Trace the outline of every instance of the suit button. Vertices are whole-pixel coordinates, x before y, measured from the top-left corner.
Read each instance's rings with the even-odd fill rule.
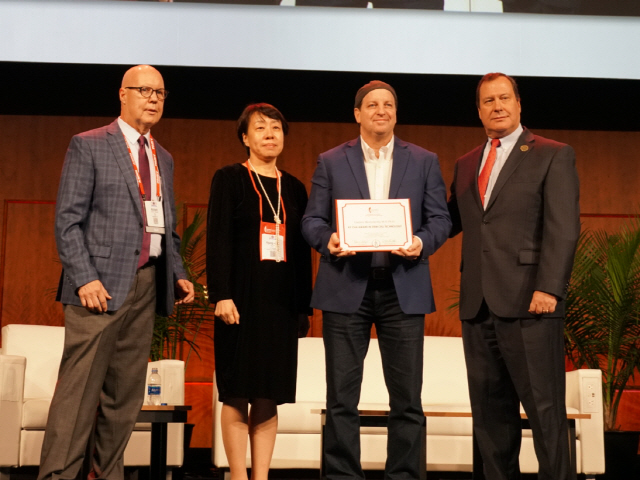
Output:
[[[142,228],[143,226],[143,224],[141,223],[139,223],[139,227]]]
[[[482,222],[483,225],[488,225],[489,223],[488,221],[484,220]]]
[[[135,250],[135,255],[139,255],[140,253],[140,251],[139,250]]]

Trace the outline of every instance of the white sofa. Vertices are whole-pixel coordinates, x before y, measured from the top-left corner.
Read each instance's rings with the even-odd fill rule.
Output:
[[[299,344],[297,387],[297,403],[280,406],[277,438],[271,467],[275,469],[301,468],[318,469],[320,465],[320,415],[310,412],[325,407],[325,371],[323,338],[302,338]],[[425,337],[424,360],[424,378],[422,396],[425,411],[445,411],[470,412],[465,364],[461,337]],[[580,370],[567,373],[567,408],[572,413],[591,413],[591,420],[577,420],[577,471],[590,476],[604,472],[604,450],[601,384],[601,372],[597,370]],[[427,471],[472,471],[472,423],[470,418],[428,417],[427,422]],[[378,342],[373,339],[365,363],[360,409],[388,409],[388,395],[384,384]],[[383,470],[386,457],[386,428],[363,427],[361,436],[362,450],[362,465],[365,470]],[[213,405],[213,435],[212,460],[215,466],[226,470],[229,465],[223,448],[220,424],[221,405],[218,401],[214,374]],[[525,473],[537,473],[537,464],[530,431],[524,431],[520,458],[521,470]],[[585,378],[597,384],[596,397],[588,402],[585,384]],[[248,451],[247,466],[251,462]]]
[[[8,325],[2,328],[2,347],[0,361],[0,477],[8,477],[11,467],[39,466],[40,454],[48,412],[55,387],[64,341],[64,327],[32,325]],[[163,402],[172,405],[184,405],[184,362],[175,360],[163,360],[149,363],[148,375],[153,367],[157,367],[162,378]],[[148,466],[150,462],[150,424],[137,424],[124,453],[125,466]],[[168,472],[175,467],[180,467],[183,462],[183,424],[168,424],[167,458]]]

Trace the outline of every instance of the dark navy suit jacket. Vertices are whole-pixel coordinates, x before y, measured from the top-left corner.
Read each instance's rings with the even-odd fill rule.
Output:
[[[528,311],[533,292],[537,290],[555,295],[559,301],[554,312],[545,316],[564,317],[564,300],[572,268],[575,249],[580,232],[579,209],[579,182],[575,166],[575,152],[570,146],[535,135],[526,128],[515,145],[498,176],[486,209],[482,205],[478,191],[477,179],[485,145],[484,143],[459,159],[456,164],[449,205],[453,225],[451,236],[463,232],[460,298],[460,318],[465,321],[475,318],[484,300],[492,312],[501,317],[530,318]]]
[[[370,199],[360,137],[319,155],[317,167],[312,179],[312,187],[306,211],[302,221],[302,231],[307,242],[321,254],[319,269],[310,306],[323,310],[341,313],[353,313],[360,307],[368,281],[372,257],[371,253],[358,253],[353,256],[340,258],[331,255],[328,250],[328,244],[331,234],[336,231],[335,199]],[[402,141],[395,136],[389,198],[410,198],[413,234],[422,240],[423,248],[419,259],[411,261],[395,255],[389,255],[393,278],[401,309],[407,314],[425,314],[435,311],[429,268],[429,258],[446,240],[452,224],[446,206],[446,189],[442,178],[437,155],[415,145]]]

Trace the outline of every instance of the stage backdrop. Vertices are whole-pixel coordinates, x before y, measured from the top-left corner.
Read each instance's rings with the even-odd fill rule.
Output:
[[[113,120],[109,117],[88,117],[22,116],[0,115],[0,154],[2,158],[0,173],[0,201],[3,205],[3,224],[0,248],[0,311],[2,325],[17,323],[63,325],[61,306],[54,302],[54,292],[60,272],[53,234],[54,205],[60,171],[69,140],[73,134],[103,125]],[[640,165],[636,155],[640,132],[559,131],[537,130],[537,133],[575,146],[582,191],[583,228],[615,228],[622,220],[619,216],[637,213],[637,182],[629,180],[640,178]],[[226,164],[245,161],[245,152],[235,136],[235,121],[185,120],[168,118],[162,120],[154,130],[154,137],[175,156],[175,195],[185,206],[186,220],[207,203],[210,181],[215,170]],[[303,180],[308,189],[318,153],[357,136],[356,123],[327,123],[293,122],[278,166]],[[460,237],[447,242],[430,260],[438,312],[425,318],[425,335],[460,336],[460,326],[455,311],[446,311],[454,300],[459,281]],[[481,127],[463,127],[399,125],[396,130],[399,137],[437,152],[446,183],[450,184],[456,158],[485,140]],[[211,446],[211,378],[214,367],[212,341],[202,338],[201,347],[202,359],[192,358],[187,373],[187,402],[195,407],[188,420],[196,425],[192,447],[207,447]],[[624,406],[623,420],[625,428],[640,428],[640,403],[629,400]],[[315,312],[310,335],[321,336],[321,316]]]

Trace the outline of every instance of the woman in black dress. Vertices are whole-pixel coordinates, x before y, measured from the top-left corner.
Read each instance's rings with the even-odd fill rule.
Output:
[[[252,480],[266,480],[276,437],[278,404],[295,402],[298,335],[307,333],[311,284],[310,249],[303,239],[300,230],[300,221],[306,208],[307,194],[304,185],[292,175],[277,169],[276,161],[283,148],[284,137],[288,130],[288,123],[276,108],[267,104],[255,104],[247,107],[238,120],[238,136],[250,156],[246,162],[226,166],[216,172],[212,181],[208,212],[207,235],[207,276],[210,301],[216,304],[214,340],[216,379],[220,400],[223,404],[221,415],[223,443],[229,462],[232,480],[243,480],[247,478],[245,462],[248,437],[251,443]]]

